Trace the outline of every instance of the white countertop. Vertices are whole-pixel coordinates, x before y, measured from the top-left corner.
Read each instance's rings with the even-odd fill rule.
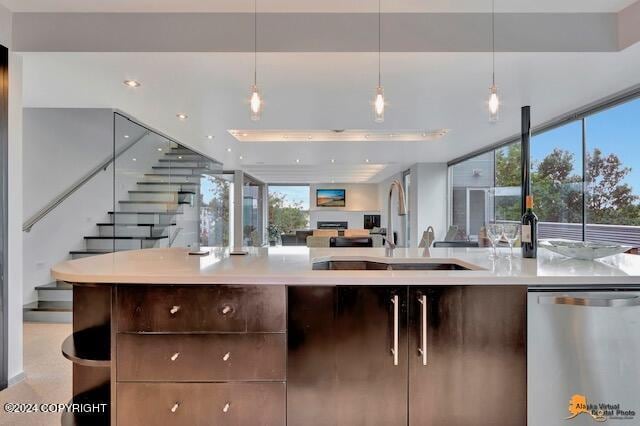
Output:
[[[356,259],[379,260],[385,256],[384,248],[357,248],[309,249],[305,247],[273,247],[269,248],[250,248],[247,256],[229,256],[227,249],[213,249],[209,256],[193,256],[188,254],[188,250],[180,248],[168,248],[125,251],[62,262],[52,268],[53,277],[58,280],[80,283],[177,284],[236,284],[325,285],[434,285],[463,284],[467,285],[508,284],[552,286],[596,285],[640,285],[640,256],[624,254],[612,256],[595,261],[573,260],[540,248],[537,259],[522,259],[518,251],[516,259],[501,258],[495,261],[489,258],[490,250],[483,248],[439,248],[429,250],[432,259],[451,260],[472,266],[482,270],[466,271],[344,271],[312,270],[312,260],[336,255],[343,259]],[[395,249],[393,262],[410,262],[417,259],[424,259],[424,249]],[[508,251],[502,250],[503,257]]]

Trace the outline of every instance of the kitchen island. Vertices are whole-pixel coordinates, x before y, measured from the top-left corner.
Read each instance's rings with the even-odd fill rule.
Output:
[[[595,286],[616,290],[640,286],[640,257],[620,254],[597,262],[573,260],[540,249],[539,259],[490,259],[487,249],[396,249],[393,258],[385,258],[384,249],[314,249],[287,247],[251,249],[248,256],[231,256],[221,248],[204,257],[191,256],[183,249],[155,249],[121,252],[65,262],[53,267],[54,278],[74,284],[73,335],[63,344],[63,353],[74,362],[74,401],[105,403],[110,407],[106,415],[79,415],[69,421],[125,425],[161,424],[210,425],[354,425],[527,424],[527,290]]]

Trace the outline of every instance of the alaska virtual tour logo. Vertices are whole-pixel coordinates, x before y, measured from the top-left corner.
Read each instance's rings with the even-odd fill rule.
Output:
[[[633,410],[627,409],[623,409],[619,403],[588,403],[585,395],[574,394],[571,398],[568,405],[569,417],[566,417],[567,420],[575,418],[582,414],[592,417],[593,420],[597,422],[605,422],[609,419],[622,420],[633,420],[637,413]]]

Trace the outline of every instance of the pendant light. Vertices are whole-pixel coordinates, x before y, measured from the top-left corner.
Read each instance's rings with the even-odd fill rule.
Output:
[[[254,0],[254,79],[253,84],[251,88],[250,107],[251,116],[251,120],[256,121],[260,120],[262,111],[263,103],[257,84],[257,0]]]
[[[384,90],[381,84],[381,0],[378,0],[378,84],[377,86],[373,104],[374,120],[380,123],[384,121],[384,111],[385,107]]]
[[[491,122],[497,122],[500,104],[499,96],[497,87],[495,83],[495,0],[492,0],[492,84],[489,90],[490,91],[489,96],[488,104]]]

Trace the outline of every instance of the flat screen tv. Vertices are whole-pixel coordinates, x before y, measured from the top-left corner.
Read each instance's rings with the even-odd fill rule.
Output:
[[[345,194],[345,189],[317,189],[316,196],[316,202],[318,207],[345,207],[346,203]]]

